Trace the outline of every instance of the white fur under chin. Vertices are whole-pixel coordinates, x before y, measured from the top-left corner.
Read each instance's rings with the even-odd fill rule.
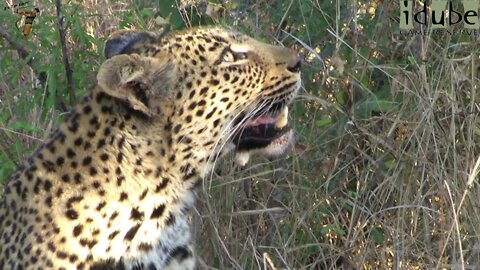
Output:
[[[249,160],[251,155],[259,153],[268,157],[275,157],[280,155],[284,153],[287,149],[293,142],[294,139],[293,130],[289,130],[289,131],[280,137],[272,141],[267,147],[253,150],[249,151],[237,152],[235,155],[235,161],[238,165],[243,167],[247,164]]]

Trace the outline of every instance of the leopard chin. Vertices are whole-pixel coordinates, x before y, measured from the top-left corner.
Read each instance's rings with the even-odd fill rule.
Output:
[[[270,111],[244,120],[235,135],[233,141],[236,150],[235,159],[236,163],[241,166],[245,166],[248,162],[252,154],[260,154],[269,157],[274,157],[282,155],[289,147],[293,143],[294,139],[293,131],[288,122],[288,115],[289,111],[288,106],[285,106],[279,110]]]

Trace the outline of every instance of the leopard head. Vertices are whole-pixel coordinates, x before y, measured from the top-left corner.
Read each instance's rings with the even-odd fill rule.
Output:
[[[246,163],[251,152],[259,152],[272,156],[282,154],[292,140],[292,131],[288,123],[288,108],[300,86],[300,58],[296,52],[287,48],[265,44],[238,32],[220,27],[201,27],[165,34],[124,30],[114,33],[106,43],[105,54],[108,59],[101,67],[98,76],[99,86],[109,95],[123,101],[133,110],[144,116],[150,123],[152,132],[168,140],[169,151],[176,154],[180,160],[194,160],[199,163],[211,164],[214,159],[232,150],[236,151],[238,159],[241,163]]]

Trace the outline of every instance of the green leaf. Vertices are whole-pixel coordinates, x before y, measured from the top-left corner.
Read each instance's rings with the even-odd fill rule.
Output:
[[[163,18],[169,18],[170,20],[171,28],[174,29],[179,29],[184,27],[184,23],[179,11],[176,7],[175,1],[167,1],[161,0],[163,1],[159,1],[159,6],[157,14],[155,14],[155,18],[156,16],[160,16]]]
[[[398,103],[393,101],[377,99],[372,99],[374,100],[368,100],[361,102],[357,105],[355,109],[355,113],[358,118],[362,119],[370,117],[371,113],[375,111],[384,112],[389,112],[393,110],[397,107]]]
[[[37,132],[41,131],[41,129],[32,124],[27,122],[23,120],[19,120],[7,126],[8,129],[11,129],[20,131]]]
[[[329,117],[325,117],[327,118],[317,119],[315,122],[315,124],[319,127],[324,127],[330,125],[332,123],[332,119]]]
[[[387,160],[384,162],[384,166],[388,169],[393,169],[398,165],[398,161],[392,158],[392,159]]]
[[[344,105],[345,103],[345,92],[343,91],[339,91],[336,95],[336,101],[337,101],[339,105]]]
[[[307,239],[306,233],[301,229],[297,229],[299,230],[296,230],[296,234],[295,236],[298,241],[303,242]]]
[[[340,235],[344,235],[346,234],[345,229],[344,231],[341,227],[330,225],[332,224],[328,224],[326,225],[325,225],[320,229],[320,233],[323,235],[328,233],[328,232],[332,231]]]
[[[374,240],[377,244],[381,244],[384,243],[385,239],[385,237],[381,229],[382,228],[373,228],[371,232],[372,236]]]
[[[56,70],[50,70],[48,73],[48,91],[46,101],[44,107],[45,110],[47,110],[53,106],[55,104],[57,92],[57,77],[56,79],[57,72],[54,71]]]
[[[140,14],[144,17],[149,18],[154,18],[154,14],[153,13],[150,9],[146,8],[144,8],[140,10]]]
[[[14,163],[10,160],[6,158],[2,157],[0,160],[0,161],[2,164],[0,167],[0,184],[5,180],[15,171],[16,167]]]
[[[347,191],[348,196],[352,197],[353,198],[357,198],[359,196],[358,192],[352,191],[348,190],[350,191]]]
[[[324,235],[328,233],[330,230],[332,226],[333,225],[324,225],[320,230],[320,234]]]
[[[306,250],[307,254],[318,254],[319,250],[319,247],[314,245],[310,245],[312,246],[308,246]]]
[[[343,228],[337,227],[333,227],[333,229],[332,227],[333,231],[340,235],[344,235],[346,234],[345,230],[341,229]]]
[[[295,116],[302,117],[303,117],[303,116],[305,112],[305,104],[303,103],[297,102],[295,105],[295,111],[294,109],[295,115]]]

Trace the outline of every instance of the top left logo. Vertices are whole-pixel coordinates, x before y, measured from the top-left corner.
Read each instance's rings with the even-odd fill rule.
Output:
[[[30,9],[30,8],[24,6],[28,6],[28,2],[24,2],[22,3],[16,4],[10,7],[5,7],[4,10],[8,9],[12,9],[13,11],[21,16],[16,22],[17,29],[21,31],[25,37],[28,37],[32,29],[34,21],[36,17],[40,12],[40,9],[36,7]]]

